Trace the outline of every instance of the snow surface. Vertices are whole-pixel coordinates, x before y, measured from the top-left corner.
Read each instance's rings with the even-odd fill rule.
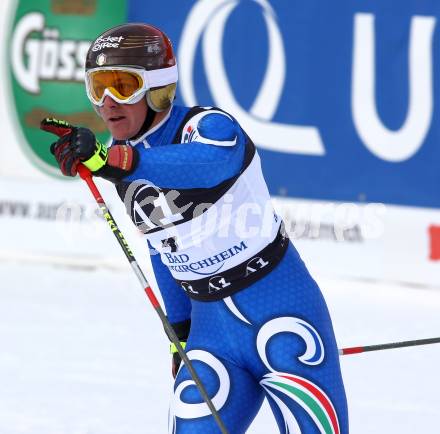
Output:
[[[172,385],[168,347],[161,325],[132,272],[128,270],[72,268],[56,265],[3,261],[0,265],[0,434],[166,434],[168,402]],[[440,345],[432,345],[347,356],[341,360],[349,402],[351,434],[390,434],[439,433],[440,397],[440,378],[439,373]],[[434,337],[440,335],[440,289],[413,288],[381,283],[338,280],[315,275],[323,290],[334,321],[335,330],[340,347]],[[265,404],[248,433],[265,434],[278,432],[268,408]]]

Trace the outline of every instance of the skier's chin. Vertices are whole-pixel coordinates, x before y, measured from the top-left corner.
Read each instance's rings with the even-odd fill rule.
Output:
[[[117,140],[124,140],[130,137],[130,133],[128,123],[126,118],[122,117],[120,118],[114,119],[107,121],[107,126],[113,138]]]

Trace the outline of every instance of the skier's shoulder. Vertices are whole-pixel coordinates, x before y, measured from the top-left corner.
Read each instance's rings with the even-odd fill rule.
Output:
[[[238,137],[240,133],[240,127],[236,120],[228,113],[223,110],[216,107],[207,107],[196,106],[189,108],[182,122],[181,139],[181,143],[196,142],[219,146],[234,146],[237,142]]]

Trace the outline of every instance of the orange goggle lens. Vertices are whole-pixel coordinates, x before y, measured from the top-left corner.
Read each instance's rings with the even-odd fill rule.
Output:
[[[106,89],[109,89],[110,92],[120,100],[127,100],[143,87],[143,80],[141,76],[133,72],[118,70],[104,70],[93,72],[89,75],[89,84],[91,95],[95,101],[100,101],[103,96]]]

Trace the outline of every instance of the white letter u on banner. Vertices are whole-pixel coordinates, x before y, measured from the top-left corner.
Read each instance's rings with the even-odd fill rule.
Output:
[[[434,17],[414,16],[411,21],[409,49],[409,104],[405,121],[399,130],[393,131],[384,126],[378,115],[375,100],[375,45],[374,18],[372,14],[360,13],[355,15],[354,22],[353,65],[352,90],[352,108],[354,123],[360,137],[368,149],[375,155],[384,160],[392,162],[399,162],[409,159],[419,150],[423,143],[430,127],[433,113],[432,46],[433,35],[436,22]]]

